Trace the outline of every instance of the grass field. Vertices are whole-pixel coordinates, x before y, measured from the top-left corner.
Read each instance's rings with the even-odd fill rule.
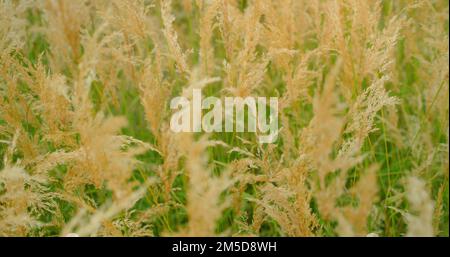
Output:
[[[449,2],[445,0],[171,0],[0,0],[0,236],[65,236],[74,233],[81,236],[426,236],[449,236]],[[279,133],[276,143],[260,145],[257,132],[174,133],[170,128],[171,98],[183,95],[188,96],[193,89],[201,89],[204,96],[227,97],[279,97]]]

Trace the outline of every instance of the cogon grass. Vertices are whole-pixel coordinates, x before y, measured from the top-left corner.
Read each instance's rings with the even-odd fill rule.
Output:
[[[162,235],[217,236],[448,236],[448,109],[448,1],[285,0],[281,1],[195,0],[112,0],[68,0],[16,1],[0,0],[0,166],[0,236],[158,236]],[[252,111],[243,111],[243,129],[179,132],[171,130],[171,100],[181,96],[191,101],[192,91],[201,89],[204,97],[223,103],[228,99],[278,99],[276,117],[266,120],[276,134],[263,144],[259,139],[264,133],[248,131]],[[226,113],[214,116],[214,124],[225,125]]]

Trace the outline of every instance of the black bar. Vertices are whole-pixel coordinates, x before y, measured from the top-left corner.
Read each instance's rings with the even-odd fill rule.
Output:
[[[157,238],[0,238],[0,253],[7,253],[6,248],[19,257],[29,253],[40,256],[68,256],[104,256],[109,253],[120,256],[214,256],[305,256],[305,257],[328,254],[335,256],[336,254],[362,256],[370,254],[376,256],[392,256],[396,254],[403,256],[409,253],[418,254],[425,254],[432,257],[433,252],[438,253],[446,249],[450,238],[318,238],[290,238],[268,237],[251,238],[235,237],[193,238],[171,237]],[[190,247],[188,251],[174,251],[178,249],[180,245]],[[262,251],[262,245],[271,245],[270,251]],[[12,256],[7,254],[1,256]]]

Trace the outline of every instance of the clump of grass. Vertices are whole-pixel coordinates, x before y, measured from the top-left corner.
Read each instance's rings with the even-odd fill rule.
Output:
[[[0,189],[0,236],[60,236],[77,234],[84,236],[151,236],[172,235],[205,236],[362,236],[375,234],[385,236],[448,236],[449,212],[448,110],[449,106],[448,0],[420,1],[254,0],[250,1],[220,0],[151,0],[79,0],[12,1],[0,0]],[[175,133],[170,130],[170,100],[199,88],[208,96],[275,96],[279,98],[279,137],[274,144],[260,144],[253,133]]]

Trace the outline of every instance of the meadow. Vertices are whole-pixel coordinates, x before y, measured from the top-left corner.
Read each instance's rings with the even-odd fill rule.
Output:
[[[294,237],[317,236],[449,236],[449,0],[29,0],[0,0],[0,236],[285,236]],[[260,143],[258,132],[175,132],[170,129],[171,98],[183,96],[189,99],[195,89],[201,89],[204,97],[277,97],[279,133],[274,143]]]

